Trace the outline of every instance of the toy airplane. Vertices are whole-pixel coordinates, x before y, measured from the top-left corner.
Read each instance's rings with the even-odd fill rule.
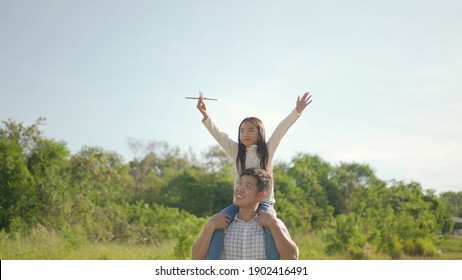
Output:
[[[202,98],[204,100],[208,100],[217,101],[218,99],[203,97],[203,96],[202,92],[199,92],[199,97],[185,97],[185,99],[196,99],[196,100],[200,98]]]

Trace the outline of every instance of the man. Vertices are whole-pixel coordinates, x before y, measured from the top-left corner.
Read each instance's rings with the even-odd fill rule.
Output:
[[[258,208],[259,204],[265,196],[271,182],[271,177],[263,169],[251,168],[244,171],[235,190],[235,199],[234,204],[239,207],[239,212],[233,222],[228,226],[230,216],[226,214],[216,214],[207,222],[199,238],[194,244],[192,248],[192,259],[205,259],[213,232],[217,229],[225,229],[225,234],[223,248],[221,255],[221,259],[266,259],[263,227],[267,227],[271,231],[279,254],[282,259],[292,259],[294,260],[298,258],[298,249],[295,243],[291,239],[289,234],[283,222],[271,214],[264,212],[258,213]]]

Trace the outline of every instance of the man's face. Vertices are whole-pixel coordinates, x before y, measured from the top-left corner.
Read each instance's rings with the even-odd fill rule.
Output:
[[[240,207],[254,207],[260,203],[261,199],[264,195],[264,193],[257,194],[257,180],[253,176],[247,175],[243,175],[240,180],[237,187],[235,189],[235,193],[234,204]]]

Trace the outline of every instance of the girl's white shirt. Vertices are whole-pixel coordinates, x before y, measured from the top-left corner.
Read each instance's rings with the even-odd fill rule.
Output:
[[[210,133],[224,150],[226,154],[230,157],[233,163],[234,187],[236,188],[240,178],[236,163],[236,159],[238,154],[238,143],[230,138],[226,133],[221,132],[209,116],[203,123]],[[267,142],[268,158],[268,163],[267,170],[273,178],[273,158],[276,150],[279,145],[281,140],[288,130],[301,115],[294,109],[286,118],[281,121]],[[246,154],[245,168],[260,167],[260,160],[257,153],[257,145],[251,145],[253,146],[247,147]],[[273,204],[275,203],[274,192],[274,179],[273,179],[269,190],[263,200],[265,202]]]

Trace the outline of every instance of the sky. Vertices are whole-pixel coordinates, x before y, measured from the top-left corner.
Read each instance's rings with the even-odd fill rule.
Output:
[[[334,166],[353,162],[370,165],[381,180],[418,181],[423,187],[437,192],[462,191],[462,102],[462,2],[455,0],[344,1],[340,0],[314,1],[276,1],[272,0],[240,1],[199,0],[195,1],[36,0],[0,1],[0,119],[32,124],[40,117],[45,117],[44,136],[64,142],[73,154],[86,145],[120,153],[128,163],[135,155],[127,143],[134,140],[143,142],[164,141],[186,152],[192,151],[199,156],[216,143],[201,123],[202,118],[194,100],[186,100],[184,96],[197,96],[199,91],[219,101],[207,101],[208,111],[219,128],[236,140],[239,122],[245,117],[256,116],[263,121],[269,136],[281,120],[293,110],[298,96],[310,91],[313,100],[283,139],[275,155],[276,162],[288,162],[299,153],[315,154]]]

